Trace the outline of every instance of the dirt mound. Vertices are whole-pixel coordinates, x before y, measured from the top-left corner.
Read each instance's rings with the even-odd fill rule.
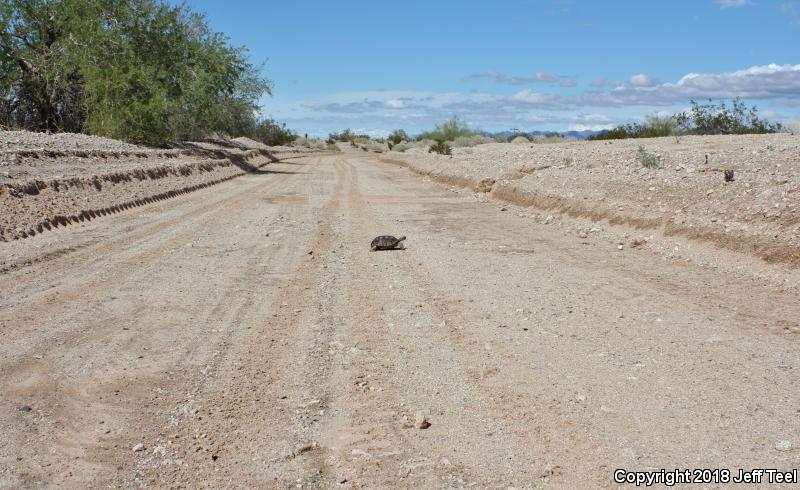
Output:
[[[260,172],[262,167],[270,163],[314,152],[306,148],[275,147],[251,148],[259,145],[251,140],[240,141],[222,140],[182,144],[181,148],[166,150],[146,148],[92,136],[68,134],[49,135],[25,132],[2,132],[0,138],[5,149],[0,152],[0,204],[4,212],[0,216],[0,241],[30,237],[56,227],[88,220],[213,185],[247,173]]]
[[[420,153],[392,154],[389,158],[440,181],[486,192],[485,182],[496,180],[491,195],[511,202],[598,221],[608,221],[712,242],[725,248],[754,254],[766,260],[800,265],[800,151],[800,137],[787,134],[691,137],[566,143],[523,146],[511,144],[482,145],[469,151],[455,149],[453,159]],[[656,158],[659,168],[647,168],[639,161],[643,152]],[[724,170],[734,171],[734,181],[725,182]]]

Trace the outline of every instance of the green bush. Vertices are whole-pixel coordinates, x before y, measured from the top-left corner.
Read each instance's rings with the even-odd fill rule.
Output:
[[[272,119],[264,119],[259,121],[250,136],[254,140],[259,141],[268,146],[285,146],[294,142],[297,137],[295,133],[285,127],[285,124],[280,124]]]
[[[394,144],[398,144],[404,141],[411,141],[408,135],[405,131],[401,129],[397,129],[392,132],[387,138],[387,140]]]
[[[716,107],[711,100],[702,105],[693,100],[691,101],[692,109],[676,116],[678,124],[689,134],[704,135],[737,134],[762,134],[779,132],[783,127],[778,123],[772,124],[758,117],[756,105],[748,109],[740,98],[732,100],[732,107],[728,108],[723,100]]]
[[[426,139],[430,139],[438,141],[453,141],[459,137],[471,137],[484,134],[481,130],[471,128],[463,121],[454,116],[445,122],[436,126],[434,130],[421,133],[417,138],[418,141]]]
[[[756,106],[748,109],[740,98],[735,98],[730,109],[723,100],[718,105],[714,105],[711,100],[706,104],[698,104],[695,100],[690,101],[692,107],[689,111],[669,116],[650,115],[644,123],[637,123],[622,125],[602,132],[589,138],[591,140],[600,140],[678,136],[684,134],[709,135],[756,134],[774,133],[781,131],[782,127],[779,123],[771,123],[758,117]]]
[[[661,165],[660,158],[656,155],[648,152],[643,146],[639,146],[637,152],[637,159],[642,166],[646,168],[659,168]]]
[[[431,145],[428,152],[431,153],[436,153],[442,155],[448,155],[452,156],[452,148],[445,140],[440,140],[435,143]]]

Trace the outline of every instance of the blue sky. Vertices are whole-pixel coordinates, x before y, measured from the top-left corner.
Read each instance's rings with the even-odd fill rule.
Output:
[[[319,135],[349,127],[379,135],[397,127],[416,133],[454,114],[487,131],[515,128],[526,130],[599,129],[661,111],[673,112],[687,107],[689,98],[742,96],[774,121],[800,120],[800,0],[595,1],[590,0],[436,1],[229,1],[189,0],[192,10],[205,12],[212,27],[229,35],[234,44],[248,46],[252,62],[264,62],[264,74],[275,82],[274,97],[263,99],[263,113],[284,121],[296,131]]]

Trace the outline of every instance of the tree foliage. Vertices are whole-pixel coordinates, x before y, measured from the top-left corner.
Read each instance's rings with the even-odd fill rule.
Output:
[[[270,93],[271,83],[260,76],[258,68],[248,63],[246,49],[231,46],[227,37],[210,29],[204,17],[183,5],[173,6],[161,0],[0,0],[0,69],[3,75],[0,85],[0,124],[35,130],[88,132],[131,141],[158,145],[173,140],[189,139],[213,133],[244,134],[255,129],[257,102],[264,93]]]

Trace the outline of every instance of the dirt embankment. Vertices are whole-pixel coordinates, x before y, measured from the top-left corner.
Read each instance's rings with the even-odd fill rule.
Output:
[[[475,148],[455,149],[453,157],[427,154],[422,148],[403,153],[392,152],[382,157],[383,161],[401,165],[437,181],[486,193],[497,199],[569,216],[632,226],[636,228],[707,241],[730,250],[752,254],[770,262],[800,265],[800,137],[786,134],[765,135],[688,137],[548,144],[486,144]],[[639,162],[640,148],[659,159],[660,168],[646,168]],[[734,181],[725,182],[724,170],[734,170]]]
[[[207,187],[249,173],[263,172],[262,167],[270,163],[308,154],[310,149],[287,147],[270,148],[250,140],[242,139],[224,141],[218,140],[183,144],[180,148],[166,150],[146,148],[98,137],[69,134],[48,135],[21,132],[0,132],[0,224],[0,240],[4,241],[29,237],[57,227],[88,220]]]

